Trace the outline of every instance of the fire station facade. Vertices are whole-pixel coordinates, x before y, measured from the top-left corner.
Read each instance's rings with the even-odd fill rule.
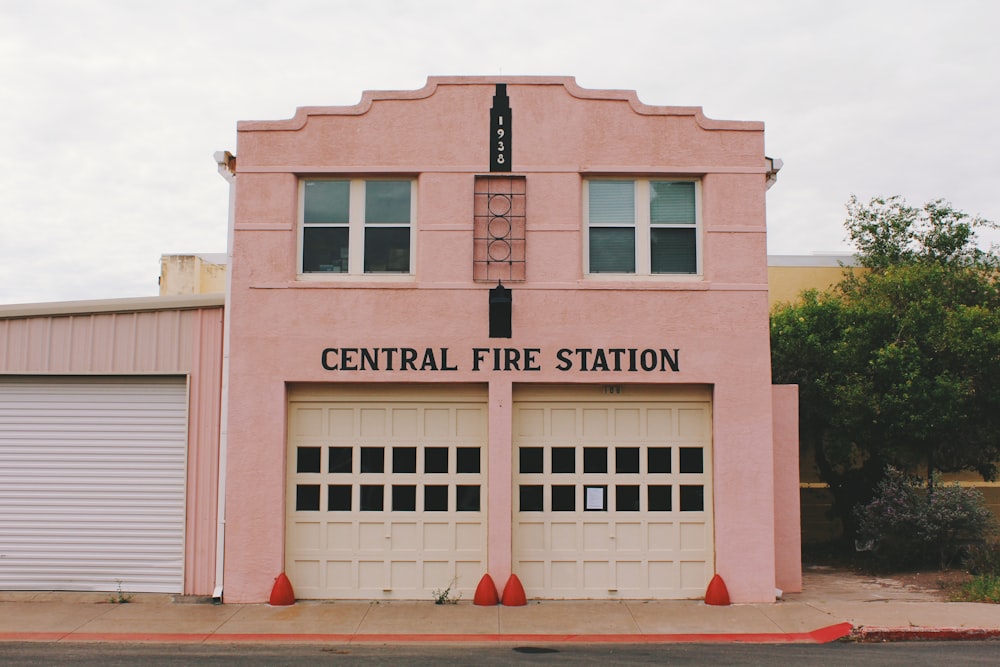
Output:
[[[221,597],[226,602],[266,602],[279,573],[286,573],[299,599],[425,599],[447,587],[468,599],[487,572],[500,587],[515,573],[530,599],[701,598],[714,574],[721,575],[734,602],[764,602],[801,587],[796,388],[772,386],[770,377],[765,196],[780,163],[765,156],[762,123],[710,120],[698,108],[647,106],[631,91],[586,90],[564,77],[432,77],[420,91],[367,92],[354,107],[301,108],[288,120],[240,122],[236,155],[217,156],[232,190],[227,295],[0,307],[0,589],[157,591]]]
[[[698,109],[646,106],[632,92],[587,90],[562,77],[433,78],[419,91],[366,93],[356,107],[300,108],[290,120],[239,122],[237,156],[227,158],[233,185],[224,403],[225,601],[264,601],[278,573],[286,572],[299,598],[424,599],[445,586],[469,595],[486,572],[501,585],[514,572],[531,598],[698,598],[715,572],[722,576],[734,601],[773,601],[776,585],[794,591],[799,584],[795,392],[770,385],[764,194],[777,169],[765,155],[762,123],[709,120]]]

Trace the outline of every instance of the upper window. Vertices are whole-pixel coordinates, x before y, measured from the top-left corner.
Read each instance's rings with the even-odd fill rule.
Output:
[[[316,179],[303,181],[301,273],[346,273],[350,274],[391,273],[410,273],[411,267],[413,201],[411,180]]]
[[[588,274],[698,274],[698,238],[697,183],[693,181],[647,180],[586,180]]]

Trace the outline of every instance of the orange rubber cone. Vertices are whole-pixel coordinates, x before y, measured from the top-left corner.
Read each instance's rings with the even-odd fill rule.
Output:
[[[499,598],[495,584],[488,572],[481,579],[475,592],[473,603],[479,606],[493,606],[499,604]]]
[[[524,589],[519,579],[515,574],[511,574],[504,588],[501,599],[501,603],[505,606],[525,606],[527,603]]]
[[[705,596],[704,601],[707,605],[723,606],[727,606],[731,604],[728,590],[723,580],[719,574],[715,574],[708,585]]]
[[[283,571],[276,579],[270,595],[269,604],[273,606],[288,606],[295,604],[295,595],[290,581]]]

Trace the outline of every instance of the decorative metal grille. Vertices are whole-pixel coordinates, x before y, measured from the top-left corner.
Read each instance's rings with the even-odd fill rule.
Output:
[[[474,199],[474,254],[473,279],[478,282],[491,282],[495,281],[522,282],[526,279],[525,249],[526,199],[526,182],[524,176],[491,176],[476,176]]]

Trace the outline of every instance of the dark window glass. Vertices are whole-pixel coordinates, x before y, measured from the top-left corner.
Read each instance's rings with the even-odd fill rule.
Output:
[[[383,447],[361,447],[361,473],[383,473],[385,457]]]
[[[519,488],[519,511],[524,512],[539,512],[543,511],[543,486],[539,485],[521,485]]]
[[[576,487],[572,485],[553,485],[551,488],[552,511],[575,511],[575,495]]]
[[[639,485],[619,485],[615,487],[616,489],[616,511],[639,511]]]
[[[305,224],[316,223],[347,223],[349,214],[350,186],[349,180],[319,180],[317,181],[305,181],[304,190],[304,220]]]
[[[480,473],[480,448],[476,447],[458,447],[456,451],[456,459],[457,473]]]
[[[465,511],[480,511],[480,487],[477,485],[456,485],[456,510],[460,512]]]
[[[370,226],[365,229],[364,252],[364,269],[365,273],[390,272],[409,273],[410,245],[410,227],[396,228],[398,227],[379,228]]]
[[[635,228],[628,228],[591,227],[589,231],[589,269],[591,273],[635,273]]]
[[[616,472],[627,474],[639,473],[639,448],[635,447],[618,447],[616,450]]]
[[[297,447],[297,467],[296,469],[298,473],[316,473],[320,472],[320,462],[321,448],[317,447]]]
[[[521,447],[519,450],[519,469],[521,473],[543,473],[543,448],[539,447]]]
[[[349,447],[329,447],[329,460],[328,467],[330,473],[349,473],[353,472],[352,466],[353,460],[353,448]]]
[[[416,473],[416,447],[392,447],[393,467],[393,473]]]
[[[647,490],[648,492],[648,511],[672,511],[671,485],[650,485]]]
[[[365,218],[367,224],[390,223],[409,223],[411,206],[411,182],[406,180],[400,181],[376,181],[366,181],[366,195]]]
[[[360,511],[382,511],[384,504],[384,487],[380,485],[360,485]]]
[[[320,507],[320,485],[296,485],[296,511],[319,511]]]
[[[347,227],[304,227],[303,235],[302,272],[317,272],[348,273],[348,255],[349,231]]]
[[[670,447],[649,447],[647,450],[648,468],[647,469],[649,473],[671,473]]]
[[[553,447],[551,450],[551,473],[575,473],[575,458],[576,450],[572,447]]]
[[[424,511],[448,511],[448,485],[428,485],[424,487]]]
[[[424,459],[425,457],[424,470],[425,473],[448,473],[448,447],[426,447],[424,450]]]
[[[700,485],[681,485],[679,490],[680,492],[680,511],[684,512],[689,511],[704,511],[704,487]]]
[[[330,485],[328,488],[328,511],[350,511],[352,503],[352,485]]]
[[[699,447],[681,447],[679,450],[679,473],[700,473],[704,472],[703,461],[703,449]]]
[[[392,485],[392,511],[416,511],[416,486],[412,485]]]
[[[654,227],[650,230],[651,238],[651,272],[655,274],[673,273],[688,274],[696,273],[697,269],[696,238],[696,230],[691,228],[673,229]]]
[[[583,452],[584,456],[584,473],[607,473],[608,467],[607,462],[608,458],[607,453],[607,448],[603,447],[585,447]]]

